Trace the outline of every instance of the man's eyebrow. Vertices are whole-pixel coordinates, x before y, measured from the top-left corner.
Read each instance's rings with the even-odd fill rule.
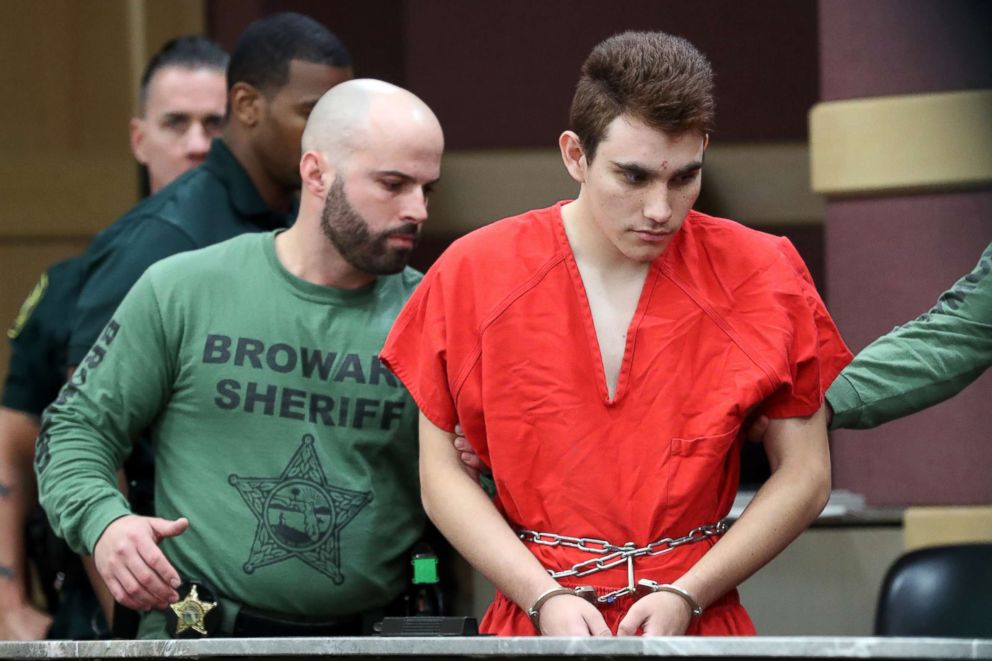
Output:
[[[683,176],[700,169],[703,167],[703,162],[701,158],[700,160],[694,161],[688,164],[677,170],[674,174],[674,176]]]
[[[615,167],[627,173],[636,175],[648,178],[658,176],[659,171],[635,162],[622,162],[610,161]],[[675,171],[672,176],[678,177],[686,175],[694,171],[701,169],[704,162],[700,159],[689,163]]]
[[[381,177],[393,177],[409,181],[413,181],[414,177],[405,172],[393,170],[384,170],[380,171],[376,171],[374,175]]]
[[[628,173],[639,175],[646,177],[654,176],[656,173],[652,170],[640,164],[631,162],[624,162],[610,161],[616,168]]]
[[[407,182],[416,182],[416,178],[409,174],[401,171],[391,170],[384,170],[382,171],[376,171],[374,176],[383,177],[395,177]],[[434,179],[425,183],[424,185],[431,186],[436,185],[440,180],[440,176]]]

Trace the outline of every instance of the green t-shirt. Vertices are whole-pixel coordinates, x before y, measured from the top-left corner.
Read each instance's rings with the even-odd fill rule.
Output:
[[[70,321],[78,294],[81,264],[76,257],[55,264],[43,274],[25,301],[7,333],[11,349],[8,373],[3,389],[2,406],[39,417],[47,405],[54,400],[65,380],[66,368],[66,346],[70,330]]]
[[[162,542],[163,551],[184,578],[204,580],[227,598],[259,609],[312,616],[335,616],[356,613],[391,602],[403,588],[409,547],[421,534],[423,520],[417,480],[416,406],[398,380],[378,362],[378,353],[394,319],[422,276],[411,268],[358,290],[331,289],[302,281],[285,270],[276,257],[273,233],[246,235],[203,250],[178,255],[154,265],[140,278],[54,405],[46,412],[36,454],[40,498],[56,530],[79,552],[90,552],[108,524],[129,511],[113,480],[135,434],[149,427],[156,454],[156,514],[169,519],[186,516],[191,526],[183,535]]]

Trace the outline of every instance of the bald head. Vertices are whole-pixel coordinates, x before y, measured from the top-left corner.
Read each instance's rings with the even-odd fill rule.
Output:
[[[302,151],[318,151],[330,162],[340,165],[347,161],[355,151],[371,147],[381,140],[406,136],[443,142],[440,125],[435,115],[425,103],[409,91],[386,82],[372,79],[356,79],[337,85],[322,96],[310,114],[302,139]]]

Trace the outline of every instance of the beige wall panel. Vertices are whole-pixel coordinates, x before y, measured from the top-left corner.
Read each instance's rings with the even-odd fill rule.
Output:
[[[437,192],[431,200],[429,231],[466,231],[480,227],[495,220],[531,209],[548,206],[561,199],[573,198],[578,192],[577,184],[569,177],[556,149],[506,151],[496,150],[447,152],[442,163],[442,180]]]
[[[809,184],[809,149],[805,143],[724,144],[718,142],[707,150],[704,169],[703,191],[711,206],[726,210],[728,217],[743,223],[770,225],[799,223],[822,224],[825,204],[822,198],[813,192]]]
[[[6,120],[0,123],[0,152],[11,150],[44,150],[69,143],[69,123],[63,116],[67,107],[72,77],[69,55],[71,51],[69,36],[72,19],[69,0],[53,0],[49,2],[33,2],[29,0],[3,0],[0,4],[0,25],[4,26],[0,43],[0,89],[5,93],[4,114]]]
[[[549,205],[561,199],[574,198],[579,186],[567,175],[557,149],[542,150],[492,151],[450,151],[444,157],[441,186],[432,201],[429,231],[467,231],[506,216]],[[807,222],[815,224],[822,221],[823,201],[809,189],[809,148],[800,143],[714,145],[707,152],[704,179],[704,195],[709,207],[727,209],[727,215],[741,222],[766,224]]]
[[[804,533],[774,560],[740,587],[742,602],[752,617],[759,635],[828,635],[861,636],[872,634],[879,590],[887,569],[901,555],[902,529],[894,527],[814,527]]]
[[[206,34],[206,17],[205,0],[170,0],[166,2],[155,0],[128,0],[133,4],[141,5],[145,20],[145,34],[149,49],[146,56],[149,56],[168,40],[183,34]]]
[[[841,195],[902,191],[946,190],[992,185],[992,89],[961,92],[897,96],[824,103],[816,105],[810,115],[811,172],[813,189],[820,193]]]
[[[44,236],[48,237],[92,235],[107,225],[137,201],[137,166],[128,153],[117,156],[82,155],[10,158],[0,154],[0,237]]]
[[[4,108],[10,119],[0,124],[0,152],[93,151],[104,153],[121,153],[127,150],[126,122],[129,116],[130,99],[126,13],[122,0],[93,3],[70,0],[35,2],[28,0],[8,0],[0,3],[0,25],[4,26],[0,52],[4,66],[0,68],[0,86],[9,96]]]
[[[14,320],[21,305],[47,267],[60,260],[81,252],[87,244],[87,238],[73,238],[48,241],[26,240],[0,240],[0,324],[3,330],[3,340],[0,344],[0,374],[6,375],[9,356],[9,346],[6,340],[6,331]]]
[[[904,516],[905,550],[909,551],[930,546],[976,542],[992,542],[992,505],[988,506],[936,507],[915,507],[907,508]]]

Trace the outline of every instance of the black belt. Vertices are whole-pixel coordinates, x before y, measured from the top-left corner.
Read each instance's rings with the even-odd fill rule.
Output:
[[[365,632],[363,624],[366,619],[361,616],[322,620],[313,620],[308,618],[292,617],[281,614],[270,613],[242,607],[236,616],[231,634],[234,637],[331,637],[369,635],[371,630]]]

